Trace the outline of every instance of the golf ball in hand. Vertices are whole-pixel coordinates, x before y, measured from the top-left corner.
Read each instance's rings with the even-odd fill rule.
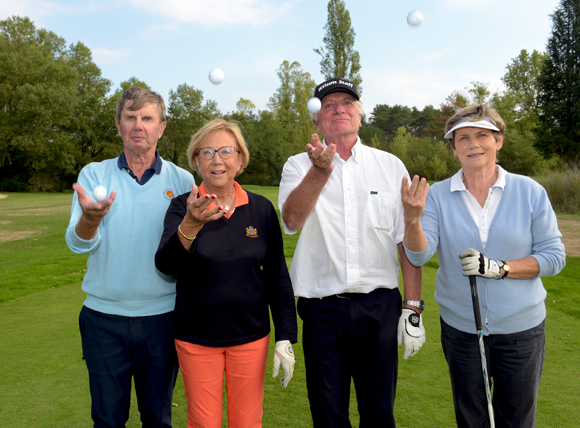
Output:
[[[98,186],[93,189],[93,196],[97,202],[101,202],[107,198],[107,191],[105,187],[101,185]]]
[[[308,100],[307,105],[308,110],[312,113],[317,113],[321,108],[321,103],[320,99],[316,97],[313,97]]]
[[[214,69],[210,71],[209,76],[208,76],[210,81],[214,84],[219,84],[223,81],[225,76],[223,71],[222,70],[218,68],[214,68]]]
[[[409,13],[407,17],[407,21],[409,25],[414,27],[419,26],[422,22],[423,20],[423,16],[422,12],[418,10],[414,10]]]

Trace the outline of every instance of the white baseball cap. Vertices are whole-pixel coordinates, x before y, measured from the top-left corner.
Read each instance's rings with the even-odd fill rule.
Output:
[[[494,125],[490,118],[486,117],[479,121],[470,121],[466,119],[463,119],[458,122],[445,134],[444,139],[453,139],[453,132],[458,129],[466,127],[471,127],[487,129],[500,132],[500,129]]]

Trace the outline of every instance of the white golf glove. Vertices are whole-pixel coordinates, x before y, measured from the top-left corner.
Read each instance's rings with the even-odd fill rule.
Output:
[[[397,339],[399,347],[400,346],[405,343],[404,359],[408,359],[409,357],[413,356],[419,351],[426,340],[426,333],[422,323],[421,314],[411,309],[404,308],[400,317],[398,325]]]
[[[275,378],[279,375],[280,365],[282,365],[284,376],[281,380],[281,384],[282,388],[286,388],[292,378],[295,364],[295,358],[292,346],[289,340],[276,341],[273,365],[273,373],[272,377]]]
[[[500,279],[503,277],[500,273],[501,266],[494,260],[489,259],[477,250],[473,249],[467,249],[460,254],[459,257],[461,259],[463,268],[463,275],[466,276],[474,275],[494,279]]]

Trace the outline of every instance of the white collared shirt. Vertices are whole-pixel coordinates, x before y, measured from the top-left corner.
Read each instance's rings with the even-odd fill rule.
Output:
[[[463,180],[463,172],[461,168],[451,179],[450,188],[451,192],[459,191],[472,218],[478,228],[482,243],[485,249],[488,236],[489,228],[497,211],[499,203],[503,194],[506,181],[506,172],[501,166],[497,165],[495,167],[498,173],[498,177],[495,183],[489,190],[487,198],[483,208],[475,198],[465,187]]]
[[[404,220],[400,192],[402,177],[410,177],[402,162],[392,154],[365,146],[358,140],[352,150],[352,156],[345,162],[337,153],[333,161],[334,169],[317,202],[314,209],[305,222],[295,252],[290,271],[295,296],[318,298],[346,292],[368,293],[377,288],[398,288],[399,270],[397,244],[402,241],[404,234]],[[312,165],[306,152],[288,159],[283,170],[279,193],[279,205],[281,214],[289,194],[300,184]],[[292,234],[297,232],[289,229],[282,217],[282,223],[285,233]]]

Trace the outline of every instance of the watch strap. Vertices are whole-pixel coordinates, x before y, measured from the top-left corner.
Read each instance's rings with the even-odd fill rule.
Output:
[[[509,269],[509,265],[507,265],[506,261],[503,261],[499,260],[498,263],[501,271],[502,267],[504,269],[504,273],[501,277],[501,279],[503,279],[507,277],[509,273],[510,267]]]
[[[421,311],[421,313],[424,309],[424,301],[422,300],[419,301],[415,300],[403,300],[403,305],[416,307],[420,309]]]

